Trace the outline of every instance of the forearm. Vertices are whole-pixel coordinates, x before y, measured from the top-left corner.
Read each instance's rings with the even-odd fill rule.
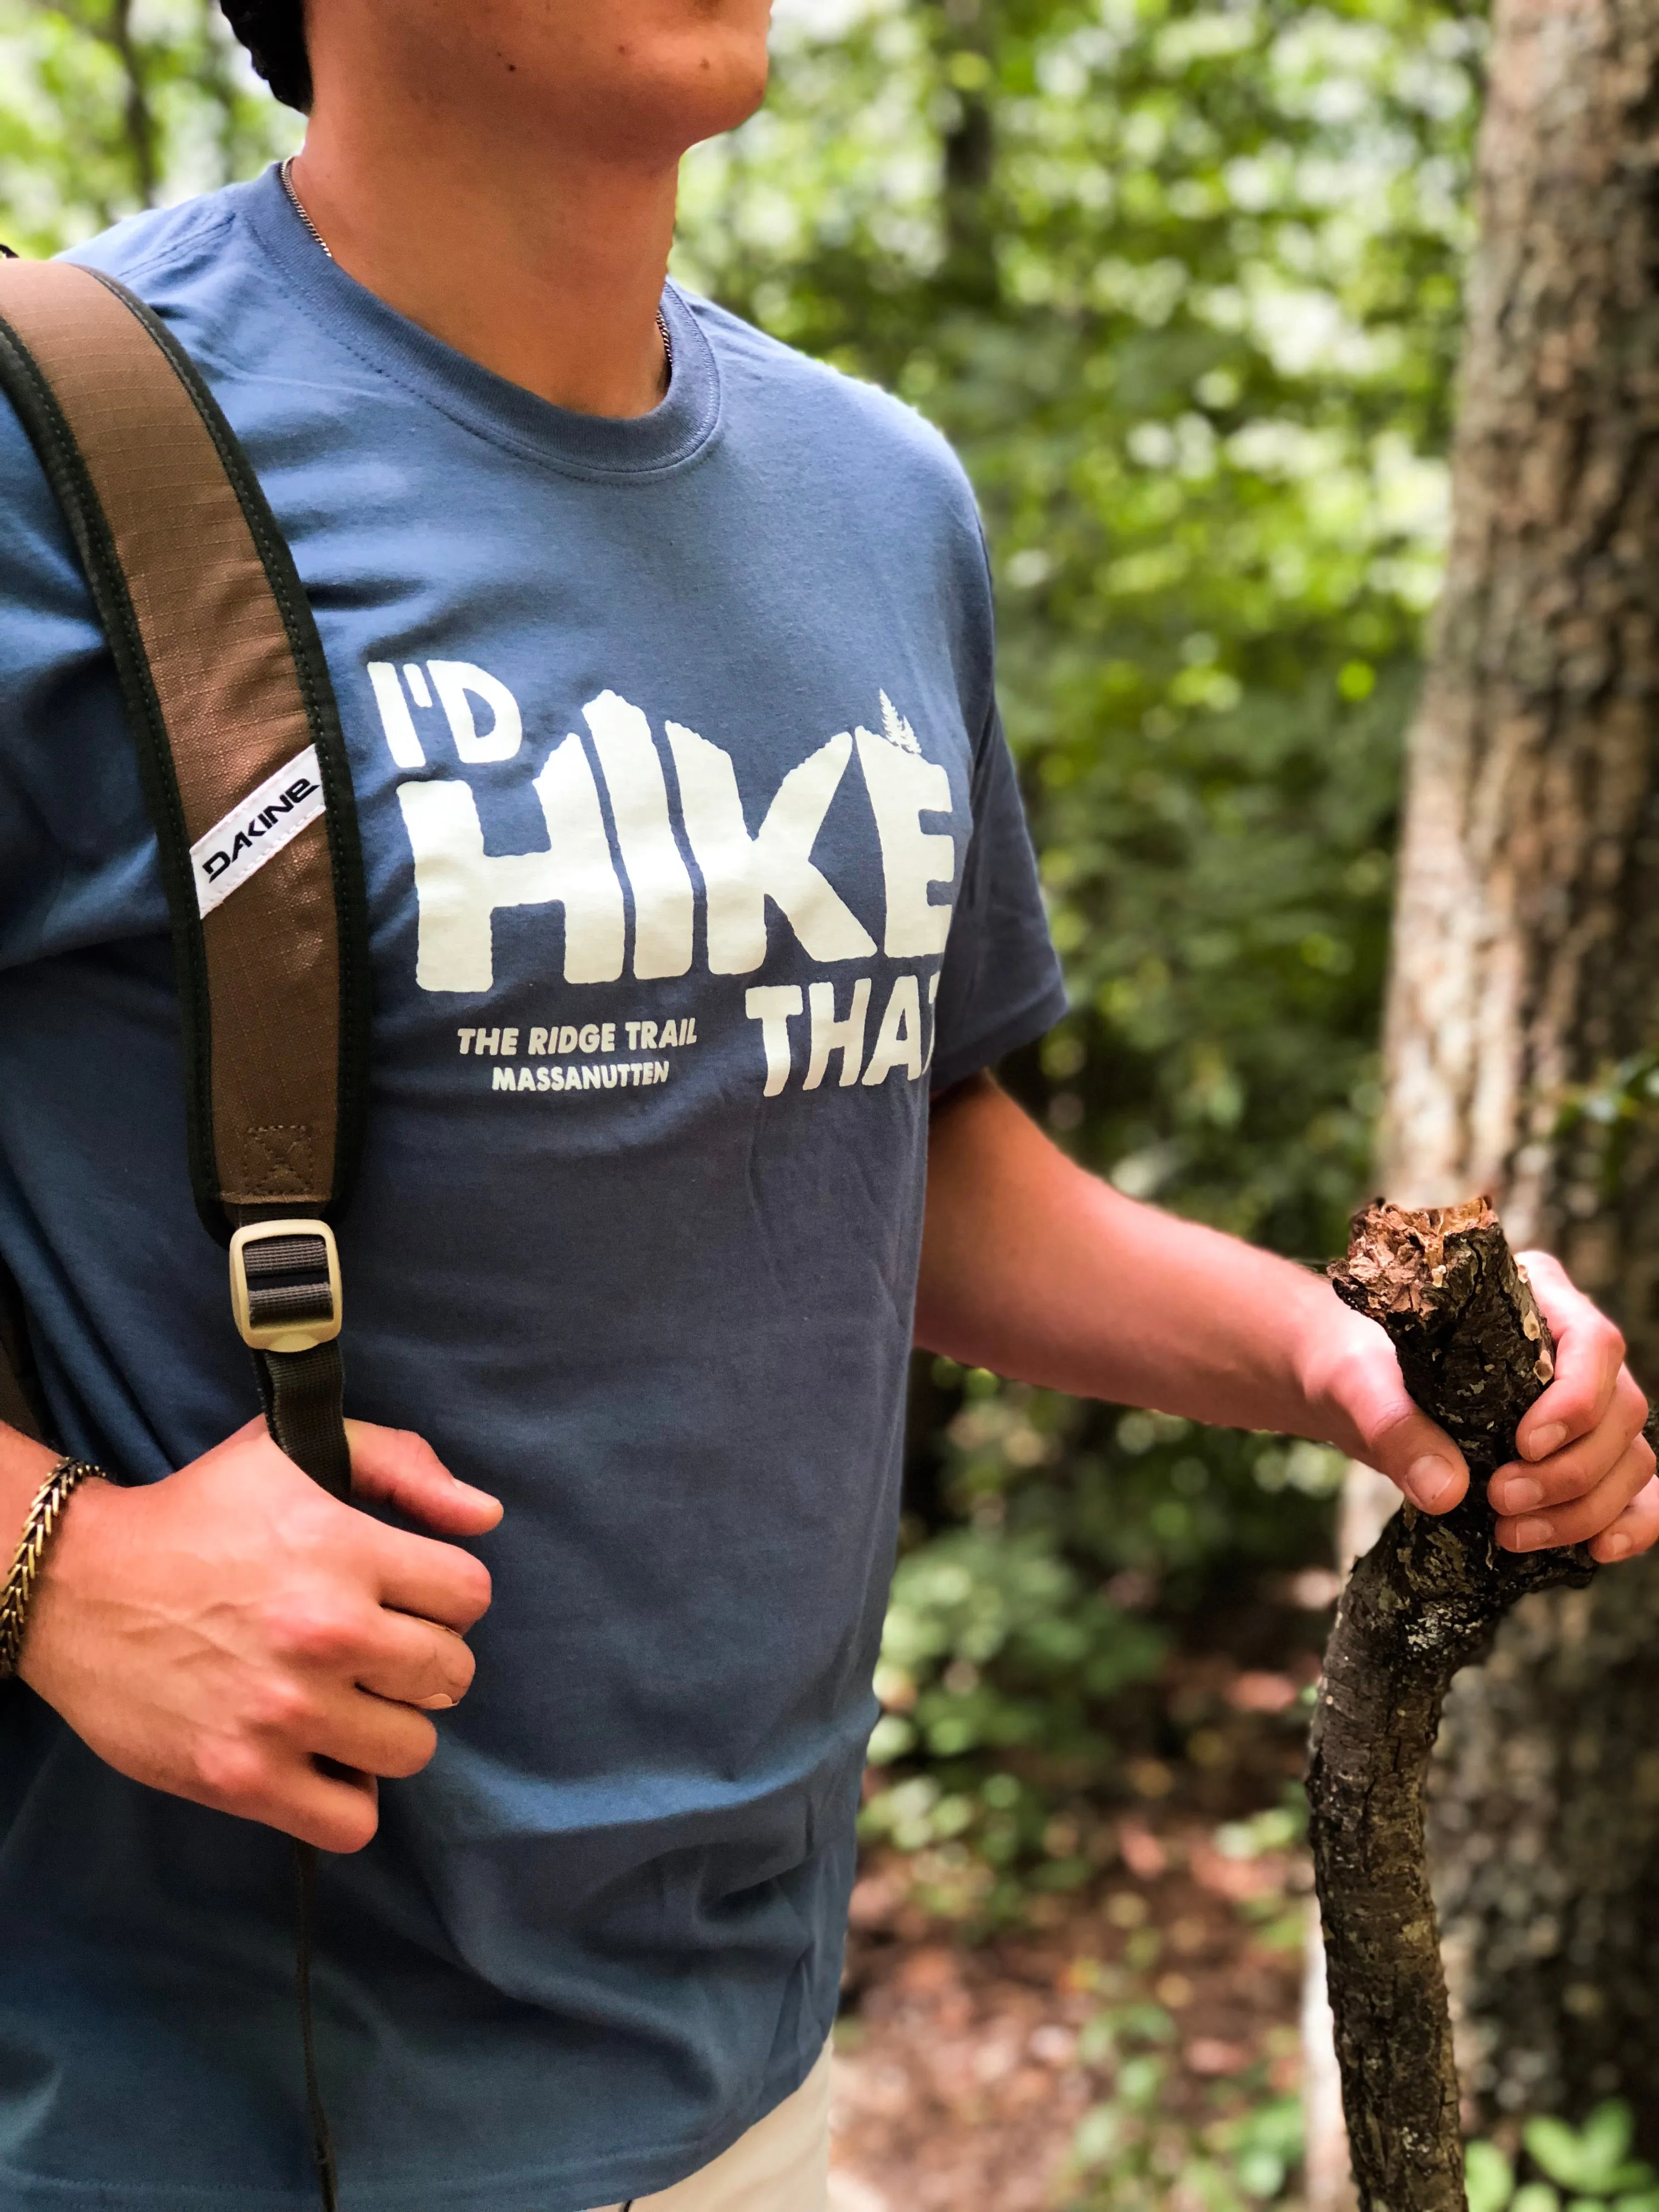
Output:
[[[1002,1091],[984,1079],[938,1108],[931,1141],[927,1212],[916,1323],[918,1341],[960,1360],[1077,1395],[1158,1408],[1217,1425],[1318,1434],[1354,1449],[1352,1428],[1307,1368],[1305,1346],[1336,1302],[1320,1276],[1236,1240],[1131,1200],[1070,1163]]]

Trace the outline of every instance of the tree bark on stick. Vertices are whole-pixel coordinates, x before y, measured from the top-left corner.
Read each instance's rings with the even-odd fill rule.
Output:
[[[1425,1844],[1425,1789],[1443,1701],[1454,1674],[1487,1653],[1502,1618],[1522,1597],[1543,1589],[1589,1583],[1595,1570],[1585,1548],[1516,1556],[1495,1547],[1485,1481],[1514,1454],[1516,1425],[1554,1373],[1551,1334],[1488,1202],[1478,1199],[1451,1208],[1411,1212],[1379,1201],[1357,1217],[1348,1256],[1333,1273],[1337,1294],[1389,1331],[1411,1396],[1456,1441],[1470,1466],[1470,1492],[1457,1509],[1437,1519],[1404,1505],[1351,1576],[1330,1640],[1312,1734],[1308,1785],[1314,1857],[1349,2140],[1362,2212],[1462,2212],[1465,2205],[1459,2089]]]

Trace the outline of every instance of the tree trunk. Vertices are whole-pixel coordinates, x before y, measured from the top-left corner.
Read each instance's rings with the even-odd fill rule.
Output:
[[[102,34],[119,62],[126,84],[123,115],[125,140],[140,203],[144,208],[155,204],[159,181],[155,125],[143,58],[135,38],[132,20],[132,0],[112,0],[108,26]]]
[[[1498,0],[1479,174],[1480,220],[1453,468],[1453,541],[1431,665],[1413,735],[1386,1049],[1387,1101],[1380,1181],[1392,1200],[1418,1206],[1492,1191],[1514,1243],[1550,1245],[1626,1328],[1638,1373],[1659,1383],[1659,1156],[1649,1109],[1610,1120],[1564,1111],[1659,1030],[1659,0]],[[1578,2115],[1596,2097],[1617,2092],[1636,2106],[1645,2152],[1659,2151],[1659,1571],[1645,1562],[1602,1575],[1590,1589],[1529,1597],[1505,1626],[1489,1664],[1462,1675],[1449,1702],[1431,1830],[1467,2101],[1482,2122],[1519,2110]]]
[[[997,42],[997,0],[944,0],[939,19],[942,90],[949,107],[942,141],[942,198],[945,254],[938,279],[942,296],[953,305],[985,308],[995,306],[1000,289],[992,196],[995,164],[995,136],[992,101]]]

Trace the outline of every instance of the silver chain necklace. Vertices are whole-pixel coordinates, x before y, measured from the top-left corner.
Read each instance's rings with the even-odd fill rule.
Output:
[[[335,258],[300,197],[290,173],[294,157],[290,155],[281,163],[279,170],[280,178],[287,197],[296,216],[313,240],[331,263]],[[666,370],[672,380],[673,358],[672,337],[665,318],[659,307],[656,315],[656,323],[664,349]]]

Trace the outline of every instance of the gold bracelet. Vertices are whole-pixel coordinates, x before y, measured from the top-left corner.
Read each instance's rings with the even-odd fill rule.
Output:
[[[34,1498],[8,1577],[0,1590],[0,1684],[16,1673],[32,1601],[48,1547],[66,1502],[81,1483],[90,1477],[103,1477],[102,1468],[67,1456],[53,1468]]]

